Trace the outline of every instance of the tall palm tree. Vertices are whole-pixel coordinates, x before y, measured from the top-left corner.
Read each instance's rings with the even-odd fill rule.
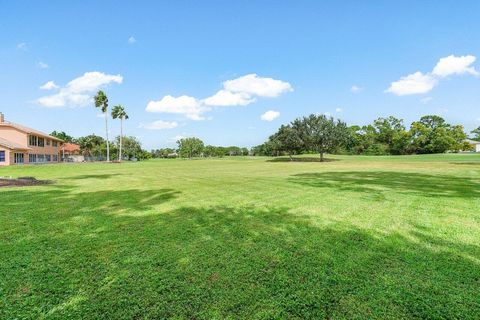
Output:
[[[120,136],[119,155],[119,161],[123,160],[122,159],[122,149],[123,129],[123,120],[125,120],[129,119],[129,117],[125,110],[125,108],[121,105],[117,105],[113,107],[112,111],[112,115],[113,119],[120,119],[121,129]]]
[[[106,138],[107,156],[107,162],[111,161],[110,160],[109,146],[108,129],[108,98],[104,92],[100,90],[99,90],[95,96],[94,99],[95,107],[97,108],[101,108],[102,113],[104,113],[105,119]]]

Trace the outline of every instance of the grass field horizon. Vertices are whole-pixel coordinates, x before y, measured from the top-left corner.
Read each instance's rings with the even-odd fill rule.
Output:
[[[220,159],[169,159],[117,164],[98,163],[0,167],[0,176],[32,176],[38,179],[54,180],[55,184],[30,187],[0,188],[0,319],[7,319],[129,319],[133,318],[224,319],[305,319],[334,318],[383,319],[391,318],[426,319],[478,318],[480,310],[480,154],[441,154],[410,156],[328,156],[328,162],[292,161],[260,157],[228,157]],[[318,155],[303,155],[299,160]]]

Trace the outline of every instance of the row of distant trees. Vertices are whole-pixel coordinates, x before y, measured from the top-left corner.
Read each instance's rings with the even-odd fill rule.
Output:
[[[236,156],[245,156],[249,155],[249,149],[236,146],[223,147],[221,146],[205,145],[201,139],[194,137],[184,138],[177,141],[178,148],[176,149],[171,148],[155,149],[151,151],[151,156],[154,158],[169,158],[180,157],[189,158],[202,156],[205,157],[213,157]]]
[[[407,130],[403,120],[391,116],[387,118],[378,118],[371,124],[363,126],[347,126],[345,122],[321,115],[313,114],[307,117],[299,118],[286,125],[282,125],[275,134],[269,137],[268,141],[252,149],[252,155],[259,155],[273,156],[285,154],[290,156],[307,152],[316,152],[320,154],[321,161],[323,161],[325,153],[363,154],[368,155],[395,155],[455,152],[462,150],[468,150],[472,147],[465,141],[467,136],[462,125],[450,125],[442,117],[434,115],[423,116],[420,120],[412,123]],[[480,138],[480,127],[472,131],[474,140]]]
[[[434,115],[427,115],[414,122],[407,128],[402,120],[392,116],[374,120],[372,124],[361,126],[356,125],[348,126],[343,121],[322,115],[313,114],[306,117],[298,118],[288,124],[281,126],[266,142],[250,149],[234,146],[227,147],[207,145],[200,139],[195,137],[184,138],[177,141],[177,149],[171,148],[155,149],[148,152],[142,149],[140,141],[134,137],[123,137],[123,144],[121,135],[111,142],[97,135],[89,135],[84,137],[74,138],[63,132],[52,132],[53,135],[65,141],[79,144],[83,155],[95,157],[100,157],[106,154],[108,149],[113,157],[120,156],[122,144],[125,158],[148,159],[146,158],[206,157],[243,156],[251,155],[266,156],[292,155],[304,153],[318,153],[322,162],[326,153],[330,153],[366,155],[397,155],[454,152],[470,150],[471,146],[465,140],[467,136],[462,125],[450,125],[442,117]],[[480,127],[472,131],[471,139],[480,141]]]

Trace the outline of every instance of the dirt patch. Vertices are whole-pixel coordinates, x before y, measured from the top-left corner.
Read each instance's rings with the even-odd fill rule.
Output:
[[[27,186],[31,186],[42,185],[51,184],[54,182],[50,180],[37,180],[36,178],[32,177],[20,177],[16,179],[2,178],[0,178],[0,188],[3,187],[8,187]]]

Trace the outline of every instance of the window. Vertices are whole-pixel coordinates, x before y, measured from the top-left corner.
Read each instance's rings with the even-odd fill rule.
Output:
[[[51,162],[51,155],[46,155],[45,154],[46,162]]]
[[[53,147],[57,147],[58,146],[58,142],[56,141],[52,141],[52,145]]]
[[[0,162],[5,162],[5,151],[0,151]]]
[[[32,146],[37,146],[37,138],[38,137],[31,135],[29,137],[29,145]]]
[[[23,163],[24,163],[24,154],[22,153],[14,153],[14,163],[18,164]]]
[[[40,147],[44,147],[44,145],[45,139],[43,138],[38,137],[38,146]]]
[[[46,139],[46,145],[49,146],[50,146],[50,141],[51,143],[50,139]]]
[[[53,160],[54,162],[58,162],[58,155],[53,155]]]
[[[45,161],[45,155],[41,154],[37,154],[36,156],[37,158],[37,162],[40,163],[44,163]]]
[[[36,163],[37,161],[36,154],[29,154],[29,163]]]

